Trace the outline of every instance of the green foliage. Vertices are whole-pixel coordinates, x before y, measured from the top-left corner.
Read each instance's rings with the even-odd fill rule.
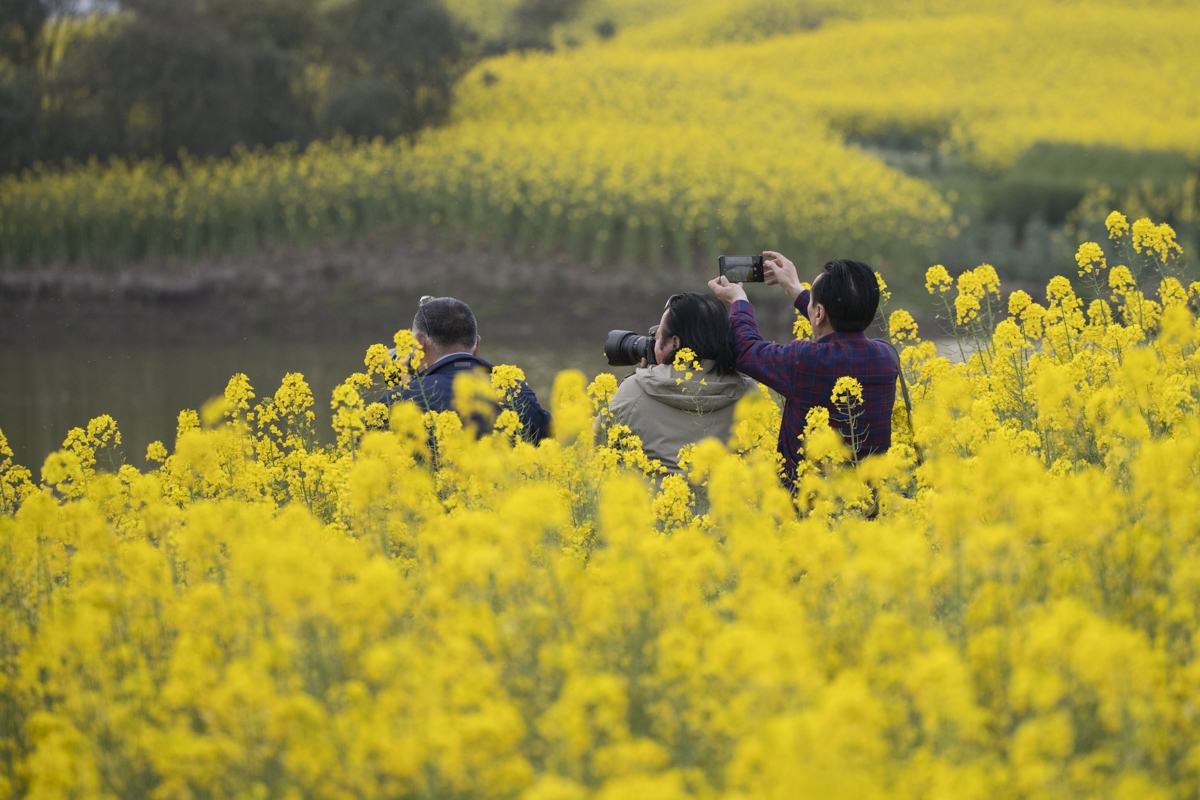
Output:
[[[885,124],[861,114],[846,114],[830,119],[830,126],[849,143],[882,150],[904,152],[936,151],[939,145],[949,138],[953,121],[943,115],[913,115],[892,120]]]
[[[1189,158],[1183,153],[1168,151],[1134,150],[1113,146],[1055,142],[1038,142],[1026,151],[1012,168],[1006,171],[992,188],[986,201],[988,215],[1009,222],[1019,230],[1031,219],[1039,217],[1056,226],[1065,221],[1069,213],[1077,208],[1090,190],[1103,185],[1120,192],[1145,185],[1160,189],[1177,183],[1189,172]]]
[[[435,0],[355,0],[334,4],[309,0],[119,0],[114,11],[97,10],[62,37],[61,0],[6,0],[0,15],[0,170],[13,171],[36,163],[109,157],[178,159],[182,150],[196,156],[225,155],[238,143],[251,147],[287,142],[305,143],[340,131],[364,137],[408,135],[447,116],[452,85],[474,58],[470,33]]]
[[[551,32],[554,26],[562,23],[575,16],[584,0],[521,0],[512,13],[512,21],[516,31],[514,45],[519,49],[551,49]]]
[[[269,141],[272,134],[288,136],[303,130],[302,120],[292,119],[301,108],[285,89],[298,64],[261,46],[237,43],[191,2],[171,0],[134,0],[134,13],[111,31],[81,39],[66,55],[45,89],[50,100],[43,143],[49,153],[84,158],[92,154],[130,157],[157,154],[172,158],[181,150],[202,155],[228,152],[236,143]],[[271,119],[287,119],[282,126],[263,124]]]
[[[0,80],[0,171],[14,169],[33,160],[37,152],[36,120],[38,116],[40,97],[37,81],[29,71],[23,70],[16,73],[6,80]]]
[[[29,65],[35,61],[37,54],[37,43],[38,35],[48,16],[49,10],[43,0],[5,0],[0,6],[0,61],[18,65]]]
[[[321,25],[320,4],[314,0],[208,0],[206,7],[207,16],[237,39],[265,43],[283,50],[294,51],[309,47],[318,42]]]
[[[443,121],[448,113],[452,87],[467,62],[465,45],[470,36],[439,3],[428,0],[351,0],[328,14],[329,30],[325,38],[336,72],[331,82],[324,124],[325,134],[339,131],[359,137],[410,135],[431,122]]]
[[[550,51],[561,45],[573,46],[593,38],[607,39],[615,35],[617,27],[610,15],[592,19],[590,15],[598,11],[609,11],[601,0],[444,0],[445,5],[454,17],[473,32],[482,44],[482,51],[486,56],[514,51]]]

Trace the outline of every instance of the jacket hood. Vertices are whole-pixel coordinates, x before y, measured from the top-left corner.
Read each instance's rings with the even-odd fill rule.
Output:
[[[754,387],[754,381],[740,373],[721,376],[714,374],[715,361],[707,359],[701,361],[702,371],[694,371],[691,380],[685,380],[685,372],[675,370],[670,363],[637,369],[633,377],[648,396],[670,407],[695,413],[709,413],[726,408],[734,404],[750,389]]]

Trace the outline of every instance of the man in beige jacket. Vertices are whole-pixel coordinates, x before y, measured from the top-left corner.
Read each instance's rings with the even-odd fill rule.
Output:
[[[611,423],[626,425],[640,438],[646,455],[661,462],[668,471],[679,474],[678,455],[681,448],[711,436],[727,442],[731,432],[735,405],[746,392],[755,388],[755,382],[737,372],[734,366],[736,355],[726,307],[712,295],[697,293],[672,295],[668,301],[655,337],[655,365],[643,365],[623,381],[610,403]],[[699,361],[700,370],[689,364],[676,370],[672,361],[682,348],[689,348]]]

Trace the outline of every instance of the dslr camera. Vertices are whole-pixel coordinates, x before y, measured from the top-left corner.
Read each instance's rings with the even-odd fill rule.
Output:
[[[659,326],[655,325],[649,328],[648,335],[639,335],[631,331],[615,330],[610,331],[606,340],[604,351],[610,366],[640,366],[640,362],[645,359],[648,365],[656,365],[655,346],[655,337]]]

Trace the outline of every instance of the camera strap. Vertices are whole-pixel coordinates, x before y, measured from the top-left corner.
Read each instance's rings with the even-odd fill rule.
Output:
[[[882,339],[876,339],[876,341],[886,346],[897,368],[899,381],[913,444],[916,455],[916,462],[919,467],[923,462],[923,456],[921,450],[916,441],[915,430],[913,422],[911,399],[901,363],[898,349],[890,341]]]

